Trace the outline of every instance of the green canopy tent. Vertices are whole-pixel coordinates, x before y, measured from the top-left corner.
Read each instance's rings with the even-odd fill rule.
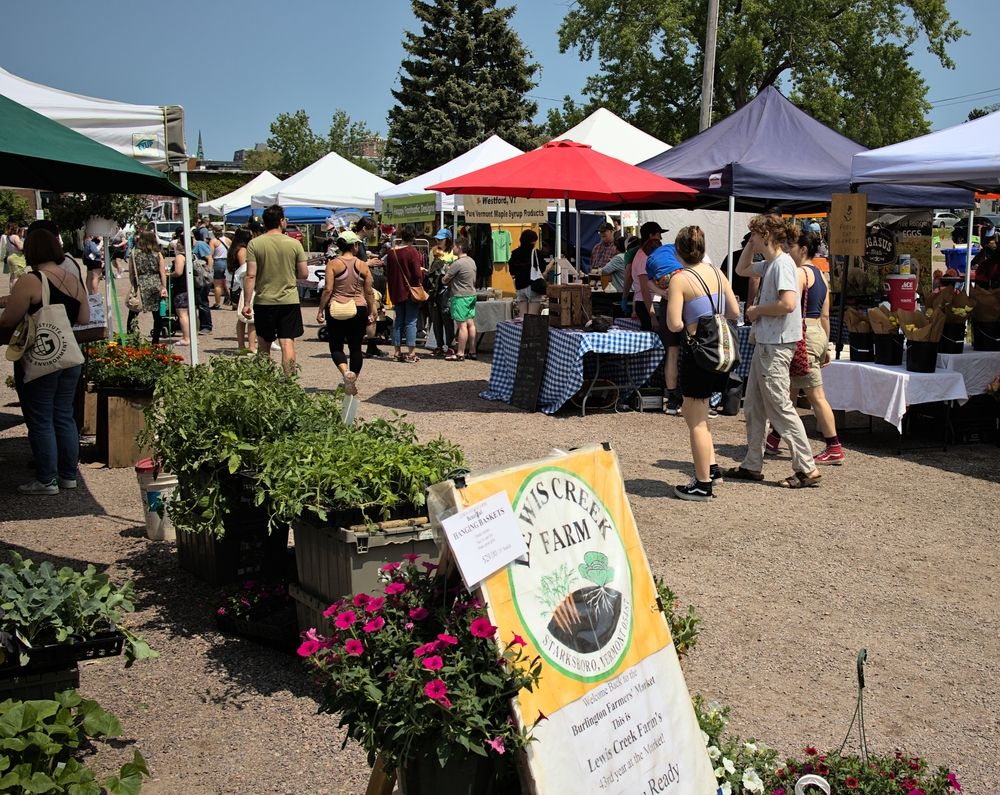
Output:
[[[165,175],[32,110],[0,94],[0,184],[13,187],[20,187],[59,192],[79,192],[145,194],[198,198],[169,180]]]

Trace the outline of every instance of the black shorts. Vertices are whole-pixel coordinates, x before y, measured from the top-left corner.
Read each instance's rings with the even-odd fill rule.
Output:
[[[698,366],[689,347],[685,344],[682,348],[679,372],[680,389],[683,397],[694,399],[709,399],[713,393],[723,391],[727,385],[730,374],[705,370]]]
[[[663,300],[655,303],[658,324],[658,328],[657,332],[660,339],[665,348],[676,347],[680,347],[684,339],[683,331],[676,332],[668,330],[666,319],[667,300]]]
[[[104,270],[104,264],[101,260],[96,260],[84,259],[84,264],[87,271]]]
[[[187,309],[189,306],[189,295],[187,291],[179,293],[173,293],[173,304],[175,309]]]
[[[261,339],[272,341],[279,339],[294,339],[302,336],[304,332],[301,313],[301,308],[299,304],[261,305],[255,303],[253,309],[256,333]]]

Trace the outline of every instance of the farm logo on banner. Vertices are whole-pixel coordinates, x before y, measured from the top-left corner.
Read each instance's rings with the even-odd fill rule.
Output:
[[[466,195],[463,199],[465,219],[467,223],[509,224],[527,224],[544,223],[547,219],[547,199],[530,199],[517,197]]]
[[[894,232],[884,227],[876,225],[868,228],[865,239],[864,260],[869,265],[881,266],[896,262],[897,257],[896,244],[896,237]]]

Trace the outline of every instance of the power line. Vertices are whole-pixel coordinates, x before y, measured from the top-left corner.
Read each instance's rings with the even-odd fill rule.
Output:
[[[994,88],[968,94],[936,100],[929,101],[931,105],[936,105],[942,103],[974,97],[984,94],[991,94],[1000,91],[1000,87]]]

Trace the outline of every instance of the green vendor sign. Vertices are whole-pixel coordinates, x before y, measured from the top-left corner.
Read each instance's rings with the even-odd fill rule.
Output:
[[[382,219],[383,223],[396,224],[414,222],[433,221],[436,214],[436,194],[431,193],[396,199],[387,199],[383,201],[382,212]]]

